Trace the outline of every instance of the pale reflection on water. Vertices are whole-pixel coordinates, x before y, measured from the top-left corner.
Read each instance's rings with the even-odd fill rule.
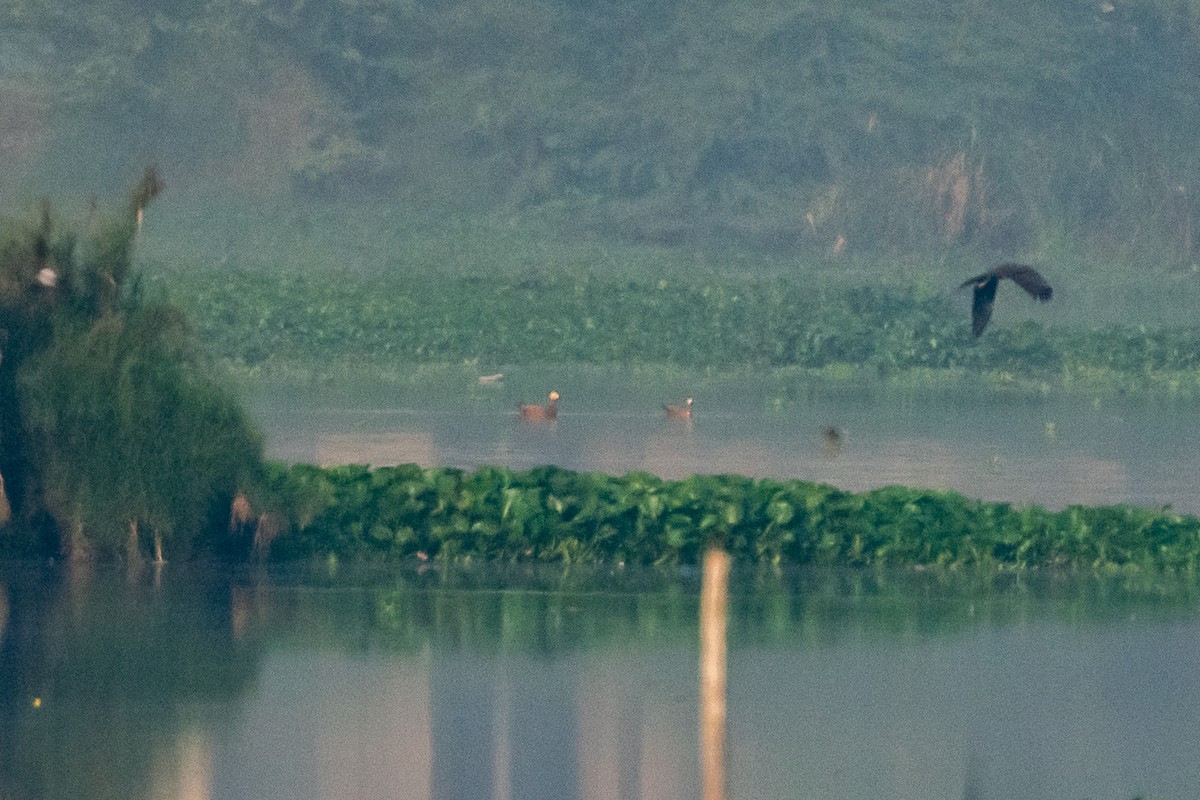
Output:
[[[972,798],[1133,797],[1188,798],[1200,775],[1187,747],[1200,733],[1195,711],[1200,696],[1184,675],[1187,665],[1149,662],[1141,647],[1165,647],[1182,659],[1200,656],[1198,628],[1193,624],[1143,632],[1091,630],[1082,635],[1062,626],[925,645],[855,641],[821,654],[744,648],[730,654],[730,798],[962,798],[974,782]],[[282,653],[263,661],[261,685],[241,710],[242,724],[212,739],[191,731],[178,743],[176,764],[163,764],[163,798],[227,798],[473,800],[683,800],[700,796],[695,707],[695,653],[669,649],[635,653],[601,652],[590,658],[507,658],[498,663],[466,654],[434,653],[424,658],[388,658],[378,653]],[[1141,666],[1157,670],[1149,676],[1135,672]],[[1183,689],[1174,701],[1161,693]]]
[[[717,381],[688,392],[696,397],[694,420],[667,420],[655,398],[672,398],[644,387],[635,374],[584,380],[574,393],[564,388],[558,421],[552,424],[532,424],[517,417],[514,400],[522,391],[499,388],[464,396],[445,386],[367,398],[353,383],[315,394],[259,394],[250,403],[266,432],[271,457],[321,463],[415,464],[472,468],[489,463],[524,469],[545,464],[618,474],[641,469],[667,478],[716,473],[817,481],[856,491],[892,484],[954,490],[972,497],[1059,508],[1072,504],[1130,503],[1200,513],[1200,424],[1200,403],[1070,397],[1028,399],[984,391],[945,396],[934,393],[891,395],[845,388],[807,388],[801,397],[779,404],[779,391],[764,378]],[[841,432],[839,446],[831,451],[824,431],[833,425]]]
[[[475,570],[458,577],[436,571],[333,580],[326,576],[191,575],[169,566],[158,579],[102,569],[76,579],[0,566],[0,594],[11,609],[0,646],[0,798],[150,797],[159,800],[383,800],[689,800],[701,795],[700,588],[695,574],[586,573],[574,579],[559,568],[538,579]],[[735,570],[731,577],[724,678],[724,777],[713,783],[729,798],[896,798],[1193,797],[1200,773],[1193,746],[1200,738],[1200,622],[1194,588],[1181,582],[1172,591],[1088,576],[1010,575],[977,580],[960,575],[813,572],[774,578]]]

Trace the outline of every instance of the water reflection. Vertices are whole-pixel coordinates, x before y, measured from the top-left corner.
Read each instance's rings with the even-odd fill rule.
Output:
[[[253,652],[231,647],[226,607],[227,587],[195,582],[156,590],[148,581],[132,581],[121,571],[95,576],[91,568],[48,570],[32,564],[15,571],[4,569],[0,582],[10,588],[7,634],[0,641],[0,798],[50,798],[209,797],[213,765],[211,733],[229,724],[221,710],[230,699],[241,695],[253,671]]]
[[[160,582],[101,569],[77,579],[0,568],[10,610],[0,655],[0,798],[144,797],[177,800],[375,798],[526,800],[681,800],[698,796],[775,798],[1187,796],[1200,779],[1190,748],[1200,735],[1200,687],[1193,678],[1200,647],[1200,591],[1193,585],[1042,575],[971,576],[873,573],[728,574],[716,555],[701,574],[499,573],[488,570],[365,575],[346,581],[311,575],[185,575],[167,565]]]
[[[464,653],[438,653],[429,670],[429,692],[432,698],[430,723],[431,789],[429,796],[437,800],[484,800],[498,796],[494,789],[499,769],[494,721],[498,691],[493,660]]]
[[[3,646],[9,615],[9,607],[7,587],[0,582],[0,647]]]
[[[210,737],[205,731],[196,729],[181,731],[175,746],[160,753],[152,772],[150,797],[174,800],[211,800],[213,793],[214,746]]]
[[[704,554],[700,610],[700,746],[702,797],[706,800],[724,800],[726,785],[725,761],[726,755],[726,641],[730,560],[729,554],[715,547]]]

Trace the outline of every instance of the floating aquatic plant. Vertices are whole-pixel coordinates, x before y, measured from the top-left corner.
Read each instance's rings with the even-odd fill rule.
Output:
[[[729,475],[700,475],[669,481],[640,471],[618,476],[545,467],[521,472],[490,466],[471,472],[449,468],[423,468],[412,465],[374,469],[353,466],[330,468],[274,465],[269,484],[285,506],[295,510],[287,533],[277,540],[271,556],[283,559],[328,554],[373,560],[432,559],[452,563],[475,560],[584,563],[696,564],[704,547],[718,543],[745,564],[782,565],[1025,568],[1052,567],[1194,571],[1200,551],[1200,519],[1130,506],[1072,507],[1058,511],[973,500],[952,492],[893,487],[855,493],[805,481],[780,481]]]

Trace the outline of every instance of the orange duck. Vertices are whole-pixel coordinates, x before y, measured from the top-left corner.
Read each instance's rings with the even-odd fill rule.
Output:
[[[667,417],[674,419],[690,419],[693,414],[692,410],[693,398],[687,397],[683,405],[665,405],[664,409]]]
[[[548,404],[544,406],[542,405],[527,403],[523,403],[519,405],[519,410],[522,417],[527,420],[555,420],[557,416],[557,402],[560,396],[557,391],[551,391],[548,395]]]

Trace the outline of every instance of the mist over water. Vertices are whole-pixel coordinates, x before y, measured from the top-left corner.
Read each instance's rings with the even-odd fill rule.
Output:
[[[970,497],[1051,507],[1126,503],[1200,514],[1200,472],[1191,456],[1200,446],[1196,401],[1167,402],[1135,398],[1043,397],[979,390],[897,392],[870,385],[829,386],[754,374],[720,377],[577,367],[573,369],[518,369],[498,385],[479,387],[468,370],[448,370],[416,385],[356,385],[351,381],[325,386],[275,388],[250,397],[251,409],[267,433],[268,455],[285,460],[328,464],[365,463],[382,466],[404,463],[472,469],[490,463],[523,470],[544,464],[617,474],[641,469],[666,478],[725,473],[826,483],[853,491],[895,484],[957,491]],[[529,423],[515,413],[518,400],[537,400],[542,386],[555,386],[562,394],[556,423]],[[690,421],[667,420],[662,404],[679,403],[684,396],[696,397]],[[842,443],[832,453],[822,435],[827,427],[839,428]]]
[[[536,287],[543,276],[597,276],[618,286],[721,277],[732,305],[741,284],[776,278],[809,293],[864,286],[919,302],[939,298],[968,332],[972,294],[959,283],[1002,260],[1034,263],[1055,289],[1046,306],[1003,284],[986,334],[1131,325],[1130,380],[1149,379],[1159,328],[1195,328],[1200,294],[1200,19],[1192,5],[1164,1],[1003,3],[577,2],[573,0],[184,3],[0,0],[0,214],[32,219],[44,195],[62,220],[85,228],[151,164],[166,182],[136,237],[148,292],[169,292],[173,280],[218,290],[243,273],[266,278],[264,294],[218,309],[253,329],[288,329],[315,301],[272,316],[271,284],[299,274],[399,284],[447,276]],[[637,583],[615,568],[580,588],[491,573],[460,578],[426,567],[406,575],[189,575],[173,563],[153,572],[0,568],[0,798],[434,798],[502,800],[677,800],[698,789],[695,576],[686,572]],[[685,342],[689,366],[633,364],[490,363],[471,352],[438,364],[379,352],[367,372],[336,363],[271,364],[271,345],[227,363],[273,458],[297,462],[647,471],[669,478],[727,472],[864,489],[899,483],[1020,505],[1135,504],[1200,514],[1200,402],[1171,394],[1029,388],[1021,349],[1009,384],[937,389],[797,377],[804,370],[711,366],[688,323],[672,317],[652,328]],[[729,798],[1194,798],[1200,718],[1194,675],[1200,636],[1191,584],[1077,583],[1051,575],[1009,574],[982,588],[841,572],[817,580],[735,575],[729,642]],[[516,404],[543,401],[552,388],[563,395],[554,425],[521,421]],[[667,420],[662,405],[695,398],[692,420]],[[351,324],[314,332],[336,341]]]

